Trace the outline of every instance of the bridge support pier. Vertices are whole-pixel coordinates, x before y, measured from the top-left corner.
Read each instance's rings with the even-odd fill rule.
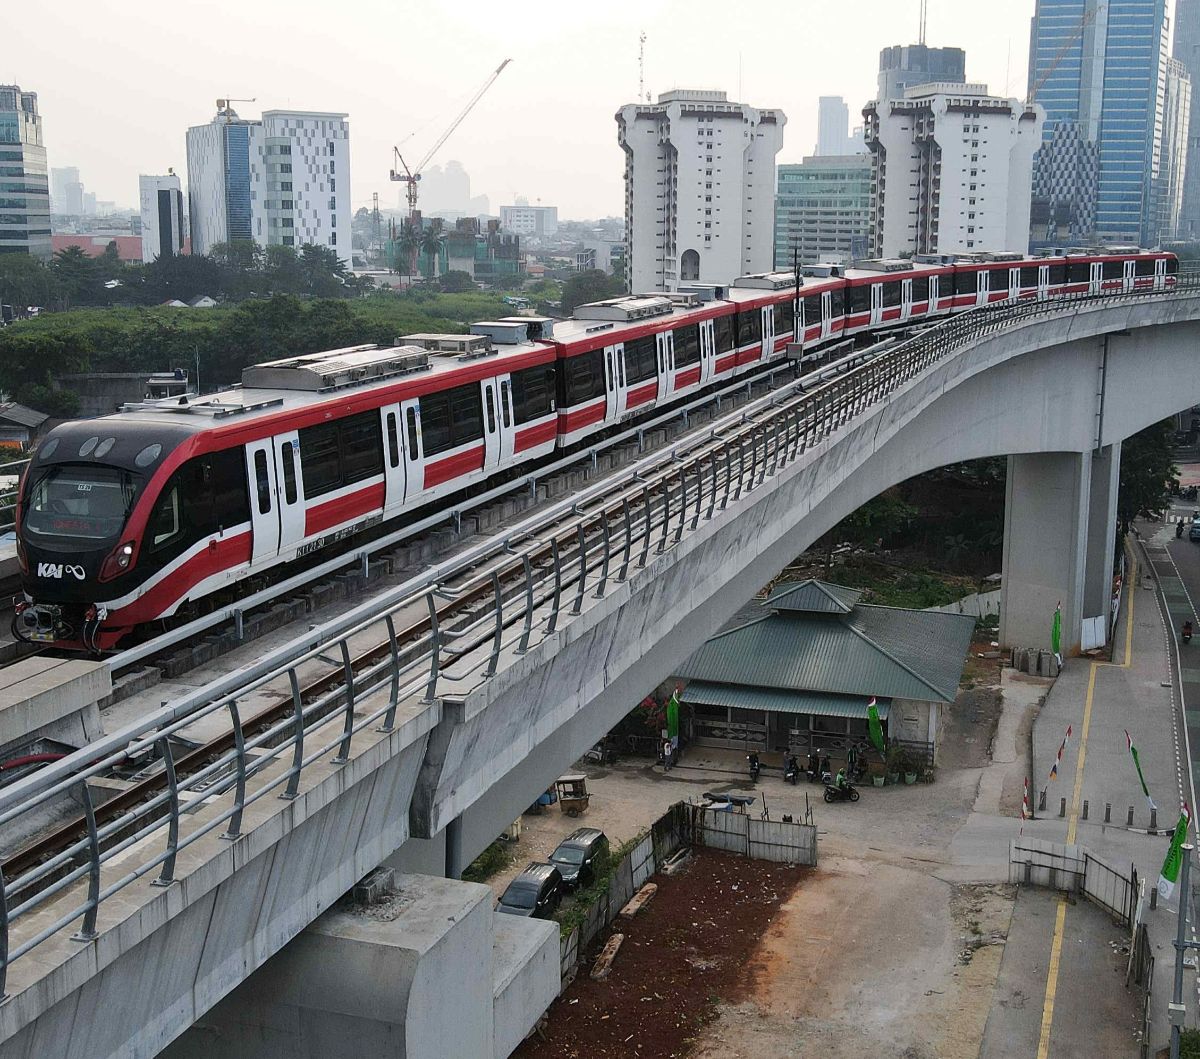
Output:
[[[1006,646],[1051,650],[1051,629],[1056,604],[1062,607],[1062,654],[1078,653],[1083,645],[1085,619],[1098,617],[1101,642],[1106,639],[1115,541],[1116,506],[1120,451],[1119,443],[1094,452],[1055,452],[1009,456],[1007,474],[1000,639]]]

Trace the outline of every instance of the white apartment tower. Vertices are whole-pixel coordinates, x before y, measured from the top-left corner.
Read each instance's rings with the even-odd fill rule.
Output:
[[[351,261],[349,131],[347,114],[283,110],[264,111],[259,121],[242,120],[226,105],[209,124],[187,130],[188,180],[193,252],[206,254],[218,243],[251,240],[263,246],[280,245],[299,247],[307,243],[332,247],[348,267]]]
[[[781,112],[728,101],[723,91],[675,90],[660,95],[657,104],[629,104],[617,112],[618,137],[625,154],[626,282],[631,292],[671,291],[686,283],[725,284],[742,275],[768,271],[773,267],[774,189],[775,157],[781,147],[786,116]]]
[[[178,176],[171,172],[166,175],[139,175],[139,203],[142,231],[142,260],[148,264],[161,256],[168,257],[181,253],[184,246],[185,226],[181,182]]]
[[[1026,251],[1028,246],[1033,154],[1041,144],[1044,110],[1038,105],[1028,106],[1015,99],[990,96],[983,84],[930,83],[906,89],[903,98],[868,103],[864,110],[867,145],[871,155],[872,255],[888,259],[910,254],[949,254],[986,251]]]

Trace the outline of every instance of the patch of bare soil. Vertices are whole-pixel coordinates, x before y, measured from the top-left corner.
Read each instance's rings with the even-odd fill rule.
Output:
[[[637,918],[614,927],[626,937],[607,980],[593,983],[587,975],[606,936],[599,937],[568,990],[552,1006],[542,1027],[513,1054],[520,1059],[568,1059],[572,1057],[681,1057],[689,1054],[703,1026],[715,1016],[718,1002],[756,990],[763,969],[749,959],[773,926],[782,903],[789,900],[812,870],[788,865],[778,865],[714,851],[697,850],[689,866],[678,875],[653,877],[659,888],[655,898]]]

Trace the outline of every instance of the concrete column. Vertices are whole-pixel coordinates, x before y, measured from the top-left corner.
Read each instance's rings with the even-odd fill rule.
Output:
[[[1009,647],[1050,649],[1052,621],[1056,603],[1062,606],[1062,648],[1065,656],[1079,651],[1088,536],[1087,531],[1092,473],[1090,452],[1056,452],[1009,456],[1007,473],[1000,636],[1001,643]]]
[[[1086,618],[1105,616],[1104,629],[1106,634],[1111,604],[1112,571],[1114,562],[1121,446],[1119,442],[1092,453],[1085,567],[1085,575],[1082,616]]]

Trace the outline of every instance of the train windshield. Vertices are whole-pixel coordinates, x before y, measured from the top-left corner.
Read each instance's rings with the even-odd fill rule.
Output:
[[[71,538],[101,542],[117,538],[124,526],[137,494],[139,480],[128,471],[100,465],[74,465],[67,464],[49,467],[29,490],[23,526],[31,539]]]

